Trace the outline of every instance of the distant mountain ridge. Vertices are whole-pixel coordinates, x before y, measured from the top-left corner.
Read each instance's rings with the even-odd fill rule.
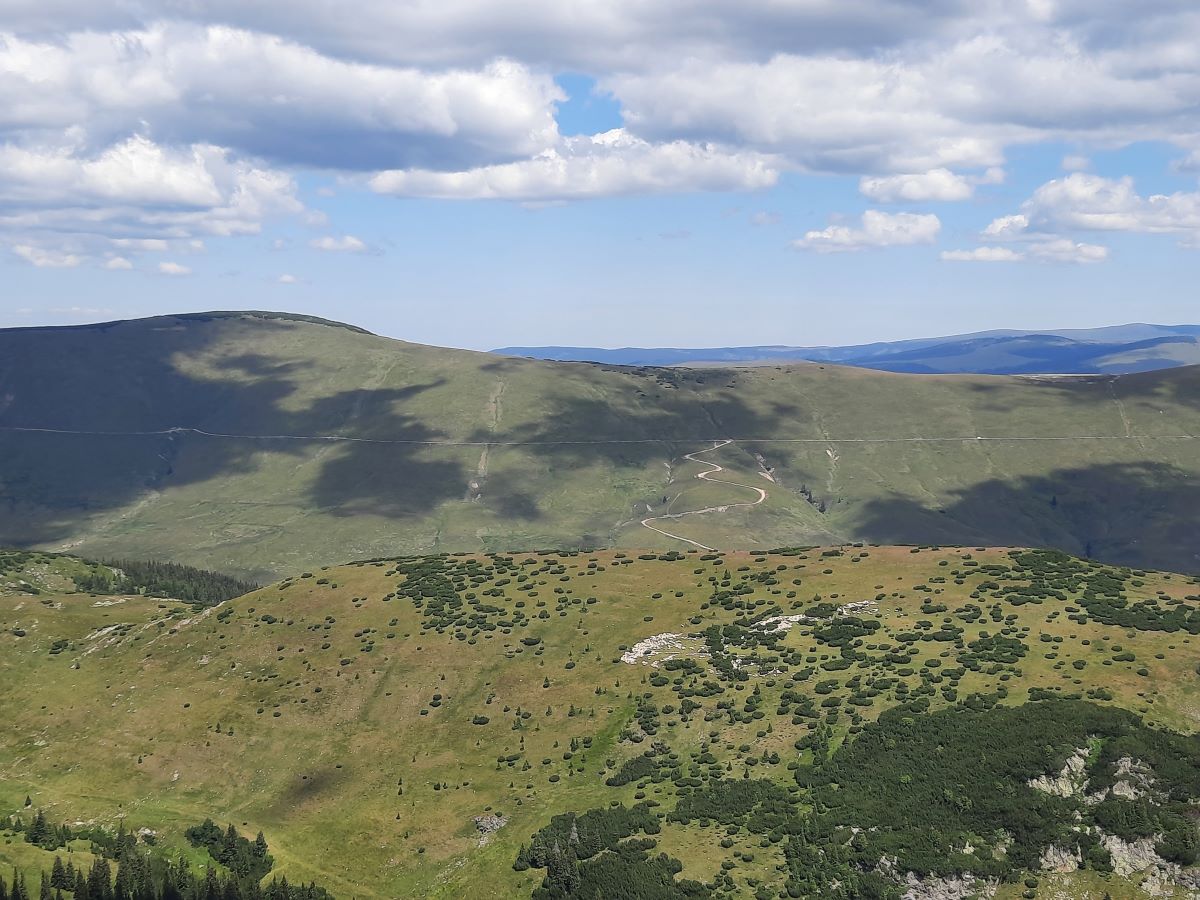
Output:
[[[1141,323],[1098,328],[1049,331],[996,330],[969,334],[835,347],[825,346],[806,347],[777,345],[713,348],[670,348],[506,347],[492,351],[498,354],[556,361],[576,361],[639,366],[680,366],[753,365],[805,362],[830,363],[907,374],[1126,374],[1200,363],[1200,325],[1157,325]]]

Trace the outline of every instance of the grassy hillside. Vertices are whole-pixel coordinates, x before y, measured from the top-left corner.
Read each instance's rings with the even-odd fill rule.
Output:
[[[645,828],[656,843],[650,856],[636,845],[580,863],[580,876],[599,884],[613,865],[625,880],[658,877],[654,853],[672,856],[709,897],[833,896],[852,870],[894,888],[908,870],[924,885],[940,884],[946,868],[1005,878],[997,897],[1031,896],[1021,880],[1047,844],[1081,856],[1085,871],[1043,875],[1035,896],[1131,898],[1158,869],[1126,872],[1138,825],[1125,821],[1124,793],[1140,796],[1142,823],[1184,840],[1200,748],[1192,734],[1200,721],[1200,587],[1195,579],[1165,573],[1113,569],[1050,553],[843,546],[768,554],[570,552],[393,559],[309,571],[200,614],[177,603],[135,597],[113,606],[82,595],[0,597],[0,815],[42,808],[51,820],[153,829],[162,852],[192,854],[183,830],[210,816],[250,837],[263,830],[281,876],[316,881],[339,897],[529,897],[548,872],[538,867],[538,845],[574,845],[571,821],[551,817],[650,801],[625,832],[610,812],[577,821],[581,846]],[[0,866],[42,867],[53,857],[17,840],[0,844]],[[668,872],[657,896],[683,896]],[[851,833],[882,815],[887,828]],[[1104,836],[1131,828],[1126,844]],[[819,865],[805,855],[822,846]]]
[[[261,578],[354,557],[455,550],[611,546],[683,548],[689,545],[641,527],[642,518],[751,500],[756,491],[695,480],[707,467],[682,458],[723,438],[735,442],[703,458],[727,468],[725,479],[764,488],[766,502],[678,520],[664,530],[707,546],[745,548],[851,540],[1053,546],[1102,559],[1188,571],[1200,568],[1190,528],[1199,505],[1200,367],[1112,378],[1054,379],[971,376],[902,376],[820,365],[729,370],[630,369],[524,360],[405,344],[336,325],[272,314],[209,314],[64,329],[21,329],[0,333],[0,542],[111,557],[165,558]]]
[[[133,560],[98,562],[66,554],[0,548],[0,596],[11,595],[40,597],[44,595],[79,594],[123,597],[141,595],[191,604],[199,608],[214,606],[255,589],[259,585],[232,577],[179,564]]]

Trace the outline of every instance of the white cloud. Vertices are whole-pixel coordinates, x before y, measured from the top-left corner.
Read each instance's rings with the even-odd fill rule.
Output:
[[[987,239],[1026,242],[1030,258],[1051,262],[1102,262],[1110,256],[1106,246],[1076,241],[1068,235],[1073,232],[1119,232],[1180,235],[1183,246],[1190,246],[1200,240],[1200,192],[1181,192],[1144,196],[1138,194],[1132,178],[1109,179],[1081,171],[1042,184],[1021,207],[1021,213],[996,218],[982,232]]]
[[[1103,246],[1078,242],[1065,238],[1044,238],[1029,243],[1021,250],[1005,246],[982,246],[968,250],[952,250],[940,252],[940,259],[944,261],[967,262],[1012,262],[1029,261],[1051,263],[1096,263],[1106,261],[1109,257],[1109,249]]]
[[[1084,173],[1074,173],[1064,178],[1051,181],[1038,188],[1022,208],[1032,228],[1054,231],[1067,228],[1100,231],[1119,231],[1161,233],[1186,233],[1200,230],[1200,192],[1179,192],[1169,195],[1141,196],[1136,192],[1132,178],[1110,179]]]
[[[380,192],[436,197],[498,197],[537,203],[621,194],[770,187],[781,171],[828,171],[862,176],[862,193],[878,203],[965,200],[978,185],[997,183],[1009,147],[1052,140],[1083,149],[1152,140],[1172,142],[1197,166],[1196,137],[1200,131],[1200,16],[1186,0],[1025,0],[742,0],[516,0],[362,1],[351,14],[327,0],[251,4],[240,0],[154,0],[104,4],[76,0],[8,0],[0,18],[0,227],[21,245],[36,246],[45,232],[178,241],[201,235],[254,233],[274,199],[290,198],[291,213],[304,217],[290,180],[295,170],[374,174],[370,184]],[[620,146],[559,135],[554,109],[566,99],[551,75],[563,71],[590,72],[621,107]]]
[[[191,268],[172,261],[166,261],[158,264],[158,271],[162,274],[173,276],[182,276],[191,274]]]
[[[876,210],[868,210],[863,213],[860,227],[832,225],[822,230],[808,231],[803,238],[792,242],[796,248],[816,251],[821,253],[856,251],[873,248],[933,243],[940,231],[941,223],[936,215],[904,213],[891,214]]]
[[[104,264],[105,269],[116,271],[119,270],[129,270],[133,269],[133,264],[126,258],[118,256],[114,256],[106,261]]]
[[[165,252],[170,248],[170,244],[167,240],[158,239],[112,238],[111,245],[122,249],[145,252]]]
[[[1030,245],[1029,254],[1034,258],[1047,262],[1070,263],[1096,263],[1106,261],[1109,256],[1109,249],[1103,246],[1078,242],[1065,238],[1045,241]]]
[[[38,268],[73,268],[79,266],[83,260],[76,254],[60,252],[26,244],[12,246],[12,251],[18,256]]]
[[[1103,14],[1039,17],[1021,13],[1018,4],[981,3],[959,6],[958,26],[941,31],[925,5],[912,15],[921,20],[921,38],[890,47],[773,52],[756,59],[732,52],[680,55],[646,69],[614,72],[601,81],[623,104],[627,126],[647,139],[715,140],[757,151],[782,153],[802,168],[871,174],[895,174],[1000,165],[1007,146],[1053,140],[1114,143],[1159,139],[1185,145],[1200,131],[1200,22],[1189,4],[1164,0],[1172,15],[1129,19],[1129,27],[1115,25],[1129,13],[1110,4]],[[1094,27],[1099,20],[1113,23],[1113,29],[1099,38]]]
[[[26,147],[0,143],[0,240],[8,233],[10,242],[57,248],[75,253],[104,246],[134,252],[163,252],[175,242],[182,248],[196,249],[200,235],[227,236],[258,233],[267,218],[303,212],[290,175],[231,157],[227,150],[207,144],[175,149],[163,147],[142,136],[132,136],[88,157],[69,145]]]
[[[984,228],[983,233],[986,237],[995,238],[1009,238],[1021,235],[1027,230],[1029,223],[1028,219],[1025,215],[1017,214],[997,218]]]
[[[504,56],[522,58],[540,66],[577,71],[652,67],[659,58],[730,56],[761,58],[781,52],[860,51],[893,46],[902,41],[954,28],[957,19],[968,29],[979,5],[962,0],[806,0],[802,3],[781,3],[776,0],[745,0],[733,5],[724,0],[573,0],[569,5],[553,0],[440,0],[436,3],[397,3],[392,0],[362,0],[348,16],[344,7],[321,0],[293,0],[287,4],[225,0],[162,0],[140,5],[155,14],[162,9],[200,23],[229,23],[242,28],[288,35],[336,57],[444,67]],[[70,19],[98,29],[127,26],[138,6],[131,3],[88,4],[81,0],[8,0],[6,19],[54,32]]]
[[[282,274],[277,278],[278,283],[286,285],[293,285],[299,283],[299,279],[295,276],[290,274]]]
[[[212,170],[222,163],[223,152],[214,147],[196,146],[188,152],[170,152],[139,135],[108,148],[93,158],[80,158],[68,147],[25,149],[9,144],[0,146],[0,195],[10,202],[35,204],[46,199],[56,202],[64,193],[86,201],[117,201],[130,204],[200,207],[216,205],[222,199]]]
[[[602,196],[699,191],[753,190],[775,185],[779,172],[773,160],[760,154],[732,152],[716,146],[679,141],[653,145],[621,129],[615,129],[601,134],[564,138],[557,147],[533,159],[457,172],[438,172],[426,170],[400,170],[381,172],[371,179],[370,186],[378,193],[460,199],[501,199],[531,201],[571,200]]]
[[[929,96],[928,76],[914,69],[882,60],[780,55],[764,63],[689,60],[666,72],[618,74],[605,79],[604,85],[623,101],[627,126],[645,137],[661,140],[680,138],[708,140],[785,155],[798,167],[819,171],[866,172],[880,171],[919,172],[939,168],[993,166],[1003,163],[1002,136],[995,127],[976,124],[966,128]]]
[[[1172,164],[1172,168],[1175,172],[1184,173],[1191,173],[1200,172],[1200,149],[1194,149],[1185,157],[1176,161]]]
[[[310,241],[311,248],[326,252],[362,252],[366,250],[366,244],[360,239],[352,235],[345,235],[341,237],[325,236]]]
[[[538,153],[558,139],[553,105],[564,96],[550,75],[513,60],[491,58],[472,67],[425,70],[410,66],[378,65],[327,56],[286,37],[218,25],[198,26],[159,21],[145,28],[105,33],[75,31],[56,41],[38,41],[0,33],[0,124],[57,131],[81,125],[87,135],[113,136],[146,127],[167,143],[210,143],[282,162],[347,169],[373,169],[388,161],[445,160],[448,164],[490,162]]]
[[[940,259],[944,261],[989,262],[1011,262],[1020,261],[1025,258],[1023,254],[1006,247],[983,246],[968,250],[952,250],[940,252]]]
[[[877,202],[957,201],[968,199],[974,194],[974,186],[966,176],[956,174],[945,168],[937,168],[927,172],[879,177],[865,177],[860,180],[859,190],[863,195]]]

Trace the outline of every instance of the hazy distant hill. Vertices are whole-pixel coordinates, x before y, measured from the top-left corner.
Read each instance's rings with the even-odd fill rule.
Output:
[[[1136,324],[1095,329],[1048,332],[996,331],[964,335],[837,347],[764,346],[684,349],[662,348],[506,347],[494,353],[558,361],[576,360],[615,364],[667,366],[729,364],[758,364],[805,361],[830,362],[899,373],[1052,374],[1119,374],[1153,370],[1200,363],[1200,325],[1165,326]]]
[[[656,521],[659,529],[708,546],[756,548],[845,541],[1053,546],[1106,559],[1192,571],[1200,569],[1194,538],[1200,480],[1200,366],[1126,376],[1050,379],[969,375],[913,377],[823,364],[742,369],[662,369],[545,362],[415,345],[301,317],[233,313],[151,319],[84,327],[0,331],[0,543],[75,552],[102,558],[163,558],[259,578],[357,557],[446,550],[613,546],[686,549],[690,545],[642,526],[642,519],[712,507],[713,513]],[[752,488],[696,480],[709,467],[683,458],[721,438],[735,442],[701,458],[728,470],[716,477]]]

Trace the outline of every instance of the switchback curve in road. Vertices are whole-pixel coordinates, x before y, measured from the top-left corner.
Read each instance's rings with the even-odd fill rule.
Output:
[[[699,473],[694,477],[700,480],[742,488],[753,492],[758,496],[754,500],[708,507],[700,509],[648,517],[642,520],[641,525],[659,534],[691,545],[707,551],[714,551],[717,549],[657,527],[650,523],[668,520],[676,520],[698,515],[716,512],[724,513],[731,509],[754,507],[764,502],[768,495],[767,491],[759,487],[712,477],[716,474],[725,471],[723,466],[697,458],[698,456],[718,450],[734,442],[730,439],[714,441],[713,447],[683,455],[683,458],[708,467],[706,471]]]

